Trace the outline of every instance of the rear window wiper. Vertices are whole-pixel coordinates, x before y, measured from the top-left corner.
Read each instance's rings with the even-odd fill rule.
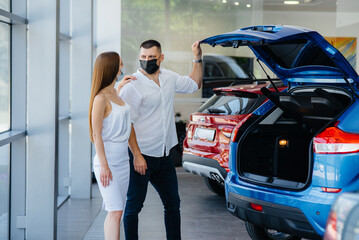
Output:
[[[213,108],[209,108],[206,110],[210,113],[225,113],[227,112],[221,109]]]

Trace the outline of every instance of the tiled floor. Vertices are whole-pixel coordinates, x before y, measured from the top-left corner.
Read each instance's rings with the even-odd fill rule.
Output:
[[[177,169],[181,199],[182,237],[183,240],[215,240],[250,240],[242,221],[230,214],[225,207],[225,199],[214,194],[208,190],[203,181],[202,177],[185,172],[181,167]],[[61,207],[58,214],[59,218],[58,223],[58,239],[69,239],[73,240],[80,239],[90,240],[99,239],[103,239],[103,222],[107,212],[100,210],[102,201],[97,186],[94,184],[92,200],[76,200],[70,199]],[[161,240],[166,239],[163,218],[163,206],[154,188],[150,185],[144,208],[140,215],[139,232],[141,240]],[[121,239],[123,239],[123,230],[121,234]]]
[[[95,183],[93,186],[93,199],[69,199],[62,205],[58,211],[57,236],[57,240],[72,240],[83,239],[86,234],[90,228],[92,224],[97,217],[99,213],[102,204],[102,200],[97,186]]]

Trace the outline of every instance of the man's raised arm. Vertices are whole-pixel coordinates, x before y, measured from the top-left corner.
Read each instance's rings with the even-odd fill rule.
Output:
[[[202,52],[199,41],[196,41],[192,46],[192,51],[194,55],[192,72],[188,75],[197,83],[199,89],[201,87],[203,79],[203,71],[202,56]]]

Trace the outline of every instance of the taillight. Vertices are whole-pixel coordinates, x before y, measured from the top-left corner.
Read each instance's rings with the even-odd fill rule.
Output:
[[[341,192],[342,189],[338,188],[333,188],[321,187],[322,191],[332,193],[337,193]]]
[[[333,154],[352,153],[359,152],[359,134],[345,132],[338,128],[336,123],[336,126],[326,128],[326,129],[315,137],[313,142],[314,148],[314,153],[327,154]]]
[[[232,131],[231,137],[231,141],[234,142],[237,138],[239,128],[240,128],[247,119],[251,117],[252,114],[248,114],[247,116],[240,121],[239,122],[234,128]]]
[[[255,210],[261,212],[263,211],[263,206],[261,205],[256,204],[252,203],[250,203],[250,205],[254,211]]]

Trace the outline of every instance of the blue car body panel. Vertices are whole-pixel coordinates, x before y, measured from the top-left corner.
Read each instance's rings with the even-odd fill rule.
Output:
[[[322,37],[319,33],[305,28],[290,26],[255,26],[241,29],[231,32],[207,38],[201,41],[201,43],[206,43],[213,46],[220,45],[226,47],[231,47],[248,46],[258,58],[266,64],[284,83],[288,82],[313,83],[345,83],[343,76],[347,77],[349,82],[355,83],[355,88],[359,83],[359,79],[357,74],[350,64],[341,53]],[[311,43],[317,44],[328,57],[335,63],[336,67],[330,66],[301,66],[289,69],[281,67],[274,57],[270,55],[262,49],[261,45],[290,42],[294,40],[307,40]],[[299,54],[294,62],[299,61],[302,55],[305,55],[305,51],[309,51],[311,46],[309,43]]]
[[[267,187],[254,184],[241,180],[237,170],[236,160],[237,156],[238,142],[230,142],[229,167],[230,170],[225,181],[226,193],[227,198],[229,192],[247,197],[281,205],[295,207],[301,210],[317,233],[322,236],[324,236],[325,226],[330,209],[338,194],[336,193],[330,193],[322,191],[321,187],[336,188],[340,188],[344,192],[359,191],[359,153],[337,154],[321,154],[313,153],[313,168],[310,186],[301,191],[291,191]],[[359,133],[359,102],[357,98],[356,100],[338,120],[339,122],[338,126],[341,130],[354,133]],[[267,107],[265,103],[263,110],[257,109],[255,112],[260,115],[265,113],[272,104],[269,100]]]
[[[342,191],[351,191],[358,190],[359,184],[359,173],[358,169],[359,165],[359,158],[358,153],[338,154],[318,154],[314,153],[314,160],[312,182],[312,186],[324,187],[335,188],[339,188],[344,190]]]
[[[338,119],[339,122],[338,127],[342,130],[346,132],[357,133],[359,133],[359,101],[357,100],[350,106],[348,110],[343,113]]]
[[[247,46],[251,48],[255,55],[269,67],[284,83],[291,82],[291,88],[304,85],[330,85],[350,89],[343,76],[347,78],[352,87],[358,93],[359,80],[358,75],[341,53],[325,40],[319,33],[305,28],[288,26],[257,26],[237,30],[232,32],[207,38],[200,42],[214,46],[219,45],[230,47]],[[342,189],[342,192],[359,191],[359,153],[339,154],[318,154],[311,151],[312,165],[308,185],[299,191],[294,191],[260,185],[242,180],[238,173],[237,156],[238,142],[230,142],[229,172],[225,181],[226,199],[232,193],[253,199],[257,199],[265,202],[298,208],[302,211],[318,235],[324,235],[325,226],[330,209],[338,194],[323,191],[322,187]],[[259,47],[262,45],[281,42],[297,39],[308,39],[316,43],[335,63],[337,67],[321,66],[307,66],[290,69],[283,68],[278,64]],[[337,120],[337,127],[346,132],[359,134],[359,98],[353,95],[353,102]],[[263,115],[275,105],[270,100],[252,113],[256,115]]]
[[[281,205],[295,207],[301,210],[305,215],[312,226],[319,235],[323,235],[324,233],[326,221],[332,204],[335,200],[337,196],[335,193],[324,193],[319,186],[311,186],[300,192],[287,191],[278,189],[260,186],[243,181],[238,177],[236,162],[237,149],[238,143],[232,142],[230,144],[230,157],[229,166],[230,170],[225,181],[226,195],[227,198],[229,192],[235,193],[239,195]]]

